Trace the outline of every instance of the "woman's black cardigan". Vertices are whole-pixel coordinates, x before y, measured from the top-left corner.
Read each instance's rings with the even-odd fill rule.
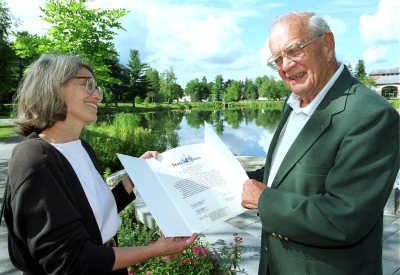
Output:
[[[115,255],[112,248],[102,243],[102,237],[86,195],[75,172],[65,157],[54,147],[33,133],[27,137],[14,148],[9,165],[9,181],[8,192],[5,203],[5,220],[7,224],[9,235],[8,241],[10,258],[14,265],[28,274],[107,274],[111,272],[115,259]],[[134,193],[128,195],[120,181],[117,186],[112,189],[117,205],[118,212],[134,200]],[[82,140],[83,145],[98,170],[98,163],[94,152],[88,143]],[[126,269],[111,273],[127,274]]]

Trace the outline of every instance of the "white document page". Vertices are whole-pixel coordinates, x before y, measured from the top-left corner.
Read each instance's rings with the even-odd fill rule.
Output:
[[[178,147],[159,154],[158,159],[142,159],[119,154],[118,156],[128,174],[131,178],[160,228],[165,236],[188,236],[194,233],[201,233],[220,223],[245,211],[241,204],[242,185],[248,177],[240,163],[212,129],[210,125],[205,124],[204,143]]]

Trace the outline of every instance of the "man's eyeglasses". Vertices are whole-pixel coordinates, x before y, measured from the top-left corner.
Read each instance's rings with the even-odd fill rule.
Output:
[[[86,92],[91,95],[96,91],[102,96],[103,96],[103,92],[101,88],[101,87],[98,86],[96,81],[93,77],[81,76],[77,76],[73,78],[80,79],[85,79],[87,80],[86,85]]]
[[[305,55],[305,53],[304,49],[313,42],[324,35],[324,33],[315,37],[309,41],[302,44],[297,44],[290,46],[278,54],[271,56],[267,61],[267,65],[273,69],[278,70],[282,69],[283,61],[283,57],[286,57],[285,56],[289,59],[293,61],[299,61],[303,59]]]

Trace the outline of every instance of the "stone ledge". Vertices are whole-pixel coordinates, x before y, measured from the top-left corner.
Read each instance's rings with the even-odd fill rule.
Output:
[[[384,215],[391,215],[395,216],[400,217],[400,212],[399,208],[400,204],[400,192],[399,188],[393,188],[390,194],[387,202],[384,209]]]

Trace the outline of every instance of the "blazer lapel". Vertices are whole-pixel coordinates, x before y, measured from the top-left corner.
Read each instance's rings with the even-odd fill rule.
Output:
[[[346,67],[337,80],[319,105],[294,142],[284,158],[281,165],[278,170],[271,187],[276,188],[281,183],[284,177],[293,167],[298,161],[308,150],[312,145],[321,135],[330,124],[332,115],[333,115],[344,110],[348,92],[353,82],[350,74]]]
[[[283,160],[281,166],[280,166],[272,184],[273,188],[278,186],[281,182],[283,178],[287,173],[307,151],[318,138],[324,131],[329,124],[331,116],[329,112],[325,111],[321,111],[321,113],[319,114],[314,113],[302,130],[299,135],[295,140],[293,144],[290,148]]]
[[[270,143],[267,155],[266,162],[264,170],[263,182],[266,183],[268,182],[268,178],[271,165],[272,161],[272,156],[276,146],[276,144],[283,128],[286,123],[289,116],[292,110],[292,109],[289,105],[285,103],[285,108],[284,108],[282,116],[276,130]]]

